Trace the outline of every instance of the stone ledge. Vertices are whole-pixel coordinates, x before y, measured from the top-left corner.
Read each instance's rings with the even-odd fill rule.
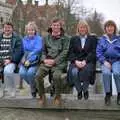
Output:
[[[75,98],[70,98],[74,96],[63,97],[62,102],[63,103],[59,106],[56,106],[52,104],[52,102],[53,98],[47,97],[47,100],[45,105],[43,106],[39,105],[38,100],[39,99],[33,99],[28,97],[27,99],[27,97],[15,98],[4,98],[0,99],[0,108],[11,108],[24,109],[28,109],[32,108],[37,109],[53,109],[70,110],[95,110],[102,111],[100,110],[105,111],[120,111],[120,106],[116,104],[116,96],[112,97],[112,101],[110,106],[106,106],[104,103],[104,99],[103,96],[99,95],[95,96],[91,96],[89,100],[78,100]]]

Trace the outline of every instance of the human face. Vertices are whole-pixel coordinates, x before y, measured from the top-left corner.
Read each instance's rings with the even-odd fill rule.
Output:
[[[108,25],[108,27],[107,25],[105,29],[106,33],[106,34],[111,35],[113,35],[115,30],[115,27],[112,25]]]
[[[88,32],[88,29],[86,25],[79,25],[78,31],[79,29],[79,33],[81,36],[85,36]]]
[[[29,37],[33,37],[34,36],[36,31],[31,27],[27,28],[27,33]]]
[[[58,33],[59,31],[60,33],[60,29],[61,27],[60,22],[54,22],[53,24],[52,22],[51,29],[52,27],[52,32]]]
[[[13,30],[12,26],[10,25],[5,24],[3,28],[3,31],[6,36],[8,36],[12,34]]]

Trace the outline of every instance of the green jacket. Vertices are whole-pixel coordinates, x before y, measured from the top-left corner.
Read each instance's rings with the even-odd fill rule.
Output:
[[[48,36],[46,36],[43,42],[44,42],[44,47],[41,60],[43,61],[44,59],[49,58],[54,59],[56,63],[55,67],[59,68],[57,69],[65,70],[67,67],[67,62],[68,54],[70,39],[68,36],[64,35],[62,36],[58,39],[53,39],[50,33]]]

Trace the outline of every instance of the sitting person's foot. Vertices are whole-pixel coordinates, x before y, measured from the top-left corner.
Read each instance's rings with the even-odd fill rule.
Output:
[[[111,97],[110,93],[107,93],[105,97],[105,103],[106,105],[110,105],[111,103]]]
[[[86,101],[89,97],[89,92],[87,91],[85,92],[84,93],[84,98]]]
[[[82,91],[77,93],[79,94],[77,96],[79,101],[80,100],[82,99]]]
[[[40,96],[39,100],[39,104],[42,105],[46,104],[45,103],[45,98],[46,100],[45,95],[41,95],[43,96]]]
[[[31,97],[36,98],[36,92],[34,92],[30,94],[33,96]]]
[[[58,105],[62,104],[61,103],[61,96],[59,94],[57,97],[56,95],[53,101],[53,104]]]

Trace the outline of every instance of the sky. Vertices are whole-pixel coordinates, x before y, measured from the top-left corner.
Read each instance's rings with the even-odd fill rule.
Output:
[[[106,20],[110,20],[108,19],[114,20],[117,24],[119,28],[120,26],[120,0],[78,0],[83,6],[89,9],[93,8],[91,9],[96,9],[96,11],[102,13],[105,19]],[[36,0],[39,1],[39,4],[44,4],[45,0]],[[49,0],[50,4],[51,3],[56,0]],[[25,1],[27,0],[22,0]]]
[[[120,0],[81,0],[83,1],[83,5],[90,8],[90,7],[96,9],[96,10],[104,15],[106,21],[107,20],[111,19],[114,20],[117,24],[119,28],[120,26]]]

